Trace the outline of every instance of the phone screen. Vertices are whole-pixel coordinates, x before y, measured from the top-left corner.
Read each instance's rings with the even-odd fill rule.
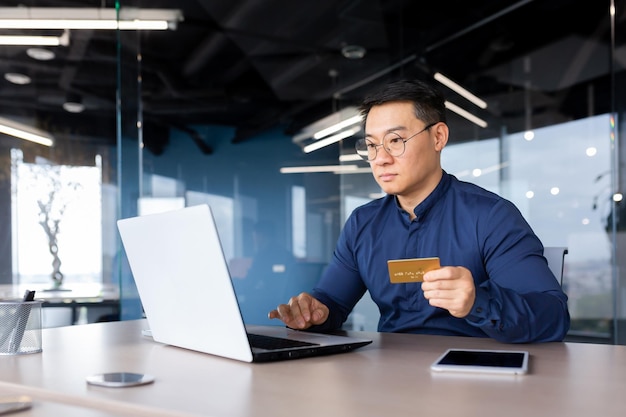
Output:
[[[524,356],[522,352],[473,351],[453,350],[455,351],[450,351],[440,360],[439,364],[475,366],[498,367],[518,368],[522,366],[524,362]]]
[[[437,371],[455,371],[488,372],[518,374],[526,373],[528,369],[528,364],[529,354],[525,351],[489,350],[453,349],[449,349],[431,365],[431,369]]]

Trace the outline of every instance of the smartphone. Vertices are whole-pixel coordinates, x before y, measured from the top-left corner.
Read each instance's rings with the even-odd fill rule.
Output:
[[[105,373],[88,376],[86,379],[88,384],[106,387],[114,387],[114,388],[135,386],[148,384],[154,382],[155,378],[151,375],[138,373],[122,372],[112,372],[110,373]]]
[[[456,372],[474,372],[487,373],[510,374],[526,374],[528,371],[529,353],[525,351],[501,350],[463,349],[449,349],[431,364],[431,370],[439,372],[453,371]]]

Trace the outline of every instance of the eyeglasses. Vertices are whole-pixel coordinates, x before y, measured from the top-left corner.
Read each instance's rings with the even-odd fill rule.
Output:
[[[362,138],[358,140],[355,145],[356,152],[364,161],[372,161],[376,158],[379,147],[384,147],[388,154],[394,157],[398,157],[404,154],[406,148],[405,143],[414,137],[426,131],[439,122],[435,122],[426,126],[420,131],[405,139],[403,139],[397,132],[390,132],[385,135],[381,144],[375,144],[370,139]]]

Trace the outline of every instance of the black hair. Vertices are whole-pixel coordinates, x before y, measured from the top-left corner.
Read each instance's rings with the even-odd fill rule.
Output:
[[[366,96],[360,107],[364,123],[370,111],[373,106],[381,105],[389,102],[406,101],[413,103],[415,116],[426,124],[441,122],[446,122],[446,113],[445,100],[443,94],[436,88],[432,85],[420,80],[399,80],[388,84],[376,91]]]

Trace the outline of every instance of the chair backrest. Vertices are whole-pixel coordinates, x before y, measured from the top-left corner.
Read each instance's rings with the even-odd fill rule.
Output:
[[[548,265],[558,281],[562,286],[563,276],[564,258],[568,251],[568,247],[544,247],[544,255],[547,260]]]

